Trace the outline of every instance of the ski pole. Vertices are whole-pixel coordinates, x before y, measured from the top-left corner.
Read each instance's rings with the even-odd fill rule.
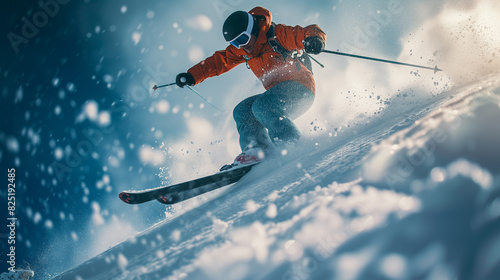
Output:
[[[221,113],[223,113],[224,112],[210,102],[197,91],[190,86],[189,85],[185,85],[186,87],[192,91],[201,98],[208,104]],[[181,78],[181,82],[185,83],[187,78],[183,77]]]
[[[208,104],[221,113],[223,113],[223,111],[221,110],[213,104],[210,102],[205,98],[197,91],[190,86],[188,85],[185,86],[192,91],[201,98]]]
[[[223,113],[224,112],[210,102],[205,98],[197,91],[191,87],[187,85],[185,86],[188,88],[201,98],[208,104],[221,113]],[[154,85],[153,90],[157,90],[159,88],[175,85],[176,85],[176,82],[171,83],[163,85],[159,85],[161,86]],[[185,78],[183,77],[181,81],[185,82]]]
[[[177,84],[175,82],[173,83],[166,84],[164,85],[159,85],[161,86],[154,85],[153,90],[155,90],[159,88],[170,86]]]
[[[314,61],[323,68],[325,67],[325,66],[309,54],[307,54],[308,57]]]
[[[435,66],[434,68],[412,64],[395,61],[370,57],[352,54],[344,53],[336,51],[324,50],[321,52],[345,56],[352,57],[370,60],[382,62],[395,64],[399,65],[410,66],[425,69],[433,70],[434,72],[435,73],[439,71],[444,71]]]

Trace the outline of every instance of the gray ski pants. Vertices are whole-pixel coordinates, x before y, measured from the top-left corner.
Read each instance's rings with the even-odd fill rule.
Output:
[[[240,146],[243,151],[248,148],[257,147],[267,151],[274,148],[274,143],[281,142],[296,142],[300,137],[300,133],[294,124],[293,120],[305,113],[312,105],[314,100],[314,94],[305,86],[295,81],[285,81],[280,83],[263,93],[249,97],[238,104],[233,111],[233,115],[240,138],[239,139]]]

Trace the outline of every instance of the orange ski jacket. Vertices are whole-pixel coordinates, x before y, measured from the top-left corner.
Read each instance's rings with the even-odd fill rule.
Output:
[[[300,68],[294,63],[301,63],[289,55],[285,60],[282,55],[274,51],[268,42],[267,34],[272,22],[272,15],[267,9],[260,7],[255,7],[249,13],[256,16],[259,27],[259,33],[252,53],[248,54],[243,50],[230,45],[224,50],[218,51],[213,55],[190,68],[188,72],[193,75],[196,85],[208,78],[220,75],[230,70],[240,64],[246,62],[249,67],[267,90],[281,82],[291,80],[296,81],[306,86],[315,94],[315,83],[311,72],[302,64]],[[275,27],[275,33],[277,41],[286,49],[290,51],[300,50],[304,50],[303,40],[308,37],[315,36],[319,36],[326,43],[326,34],[316,25],[310,25],[306,27],[277,24]]]

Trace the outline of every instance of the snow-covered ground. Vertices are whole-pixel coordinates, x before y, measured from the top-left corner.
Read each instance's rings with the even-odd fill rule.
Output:
[[[216,193],[211,193],[167,209],[166,220],[55,278],[62,279],[400,279],[500,279],[500,125],[500,74],[494,74],[428,99],[404,114],[387,113],[374,123],[360,124],[337,136],[305,141],[299,149],[287,151],[283,157],[267,161],[256,167],[241,181]]]

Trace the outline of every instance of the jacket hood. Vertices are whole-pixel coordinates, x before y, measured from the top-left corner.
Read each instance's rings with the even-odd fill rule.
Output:
[[[272,21],[272,15],[270,11],[262,7],[256,7],[251,10],[248,12],[252,15],[257,16],[263,16],[265,19],[265,25],[264,23],[261,27],[261,31],[265,31],[266,34],[268,31]]]
[[[258,21],[259,25],[259,34],[256,43],[256,45],[263,45],[267,44],[267,35],[266,35],[271,25],[272,21],[272,15],[270,11],[262,7],[256,7],[251,10],[248,12],[252,15],[257,16]],[[253,53],[258,52],[260,48],[258,46],[254,51]]]

